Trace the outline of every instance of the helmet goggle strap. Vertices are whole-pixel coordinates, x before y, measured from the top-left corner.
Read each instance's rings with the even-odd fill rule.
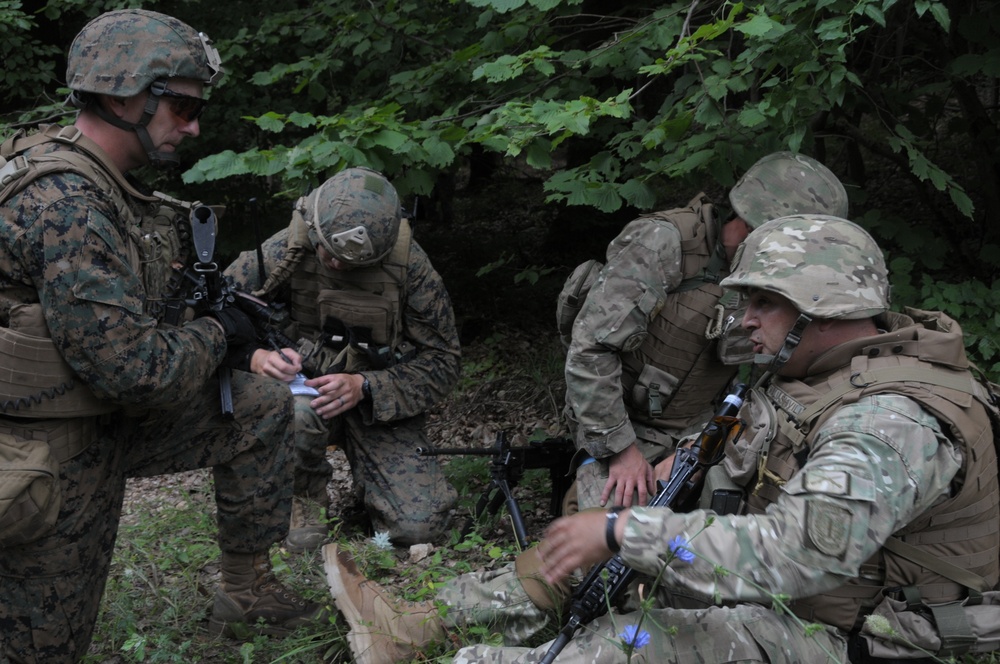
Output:
[[[806,326],[814,319],[807,314],[801,312],[796,321],[788,332],[781,347],[775,355],[756,354],[753,361],[755,365],[766,365],[764,372],[756,383],[757,386],[762,385],[787,362],[800,342]]]
[[[146,128],[157,110],[163,92],[166,88],[166,81],[160,79],[151,84],[141,118],[137,123],[125,121],[111,113],[95,100],[92,106],[98,116],[107,123],[122,129],[135,132],[152,165],[157,166],[173,166],[179,164],[179,159],[174,153],[157,151]]]

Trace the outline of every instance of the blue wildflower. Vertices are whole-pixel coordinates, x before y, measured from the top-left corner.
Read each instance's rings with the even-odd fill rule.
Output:
[[[626,647],[636,649],[640,649],[650,642],[650,634],[645,630],[639,630],[638,625],[627,625],[622,633],[618,635],[624,642]]]
[[[681,536],[679,535],[673,538],[668,544],[669,550],[674,557],[679,559],[684,562],[689,563],[693,561],[695,557],[694,553],[687,548],[689,546],[689,542]]]

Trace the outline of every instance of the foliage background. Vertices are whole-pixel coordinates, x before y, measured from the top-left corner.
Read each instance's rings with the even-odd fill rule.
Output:
[[[720,200],[739,174],[763,154],[780,148],[812,154],[832,167],[851,189],[852,217],[871,230],[890,257],[896,305],[943,309],[963,323],[973,357],[996,378],[1000,372],[1000,297],[993,287],[1000,262],[1000,198],[997,129],[1000,4],[986,0],[792,0],[663,2],[657,7],[633,0],[610,4],[591,0],[331,0],[324,3],[247,0],[238,3],[51,0],[43,3],[0,0],[0,100],[0,133],[60,110],[67,44],[87,19],[111,7],[143,6],[175,15],[212,35],[229,70],[202,122],[204,136],[183,145],[183,188],[175,175],[150,174],[160,189],[229,205],[221,249],[229,255],[252,246],[251,216],[269,233],[286,223],[290,201],[341,168],[362,164],[383,170],[432,225],[457,238],[477,232],[453,211],[463,196],[480,216],[510,211],[522,199],[547,219],[551,233],[534,247],[496,242],[477,265],[445,275],[459,294],[470,279],[486,280],[491,290],[549,280],[556,285],[576,262],[598,254],[624,222],[640,211],[680,204],[701,189]],[[525,191],[498,208],[476,205],[476,195],[505,180]]]

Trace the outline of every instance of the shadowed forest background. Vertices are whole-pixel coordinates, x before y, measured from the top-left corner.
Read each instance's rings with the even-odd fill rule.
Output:
[[[200,138],[183,143],[181,172],[144,174],[153,187],[184,198],[227,204],[218,250],[224,262],[254,245],[253,221],[264,238],[287,223],[293,200],[345,166],[366,165],[387,174],[416,214],[416,235],[446,279],[468,336],[498,320],[515,324],[551,319],[553,296],[572,267],[585,258],[598,257],[620,227],[639,212],[683,204],[698,191],[709,191],[723,207],[727,188],[758,157],[778,149],[806,152],[829,165],[848,184],[853,218],[871,231],[889,255],[895,305],[945,310],[963,324],[973,358],[996,379],[1000,365],[1000,295],[992,288],[1000,261],[1000,159],[997,142],[1000,6],[986,0],[765,0],[758,2],[605,3],[594,0],[405,0],[305,2],[248,0],[235,3],[53,0],[49,2],[0,2],[0,136],[42,118],[65,122],[65,49],[81,26],[101,11],[122,6],[144,6],[177,16],[210,36],[222,54],[228,76],[212,91]]]
[[[40,122],[72,122],[65,89],[65,53],[73,37],[89,19],[110,8],[143,7],[174,15],[213,38],[227,72],[200,121],[201,135],[181,145],[182,168],[136,174],[151,187],[183,199],[226,205],[216,256],[222,265],[287,224],[293,201],[341,169],[362,164],[386,173],[400,191],[418,239],[445,280],[459,320],[464,351],[460,389],[430,417],[431,441],[440,445],[488,446],[497,430],[558,435],[562,393],[561,353],[555,331],[555,297],[572,268],[587,258],[598,258],[623,225],[642,212],[682,205],[703,190],[727,213],[726,191],[762,155],[784,149],[813,155],[834,170],[849,189],[852,218],[870,231],[888,254],[895,306],[943,310],[962,323],[970,356],[995,380],[1000,379],[1000,292],[994,289],[1000,263],[1000,4],[991,0],[794,0],[658,2],[575,0],[164,1],[0,0],[0,140]],[[341,625],[282,641],[209,642],[202,629],[217,573],[210,484],[203,473],[133,484],[90,662],[346,662]],[[366,571],[421,599],[441,576],[506,562],[513,554],[510,530],[501,517],[416,562],[364,543],[367,534],[339,516],[333,524],[339,537],[353,540]],[[527,477],[517,491],[533,538],[548,521],[548,481],[544,474]],[[486,461],[456,457],[448,467],[468,511],[489,477]],[[326,593],[315,557],[282,557],[278,569],[317,597]],[[347,474],[333,478],[330,492],[350,494]],[[447,647],[423,658],[447,661]]]

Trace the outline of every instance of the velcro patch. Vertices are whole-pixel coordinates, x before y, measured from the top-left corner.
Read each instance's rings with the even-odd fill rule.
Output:
[[[838,496],[850,495],[851,483],[851,477],[845,470],[825,470],[811,470],[806,473],[803,479],[803,490],[809,493],[819,493]]]
[[[806,523],[807,544],[821,553],[842,560],[847,552],[851,527],[851,512],[843,507],[820,500],[809,500],[807,504]]]

